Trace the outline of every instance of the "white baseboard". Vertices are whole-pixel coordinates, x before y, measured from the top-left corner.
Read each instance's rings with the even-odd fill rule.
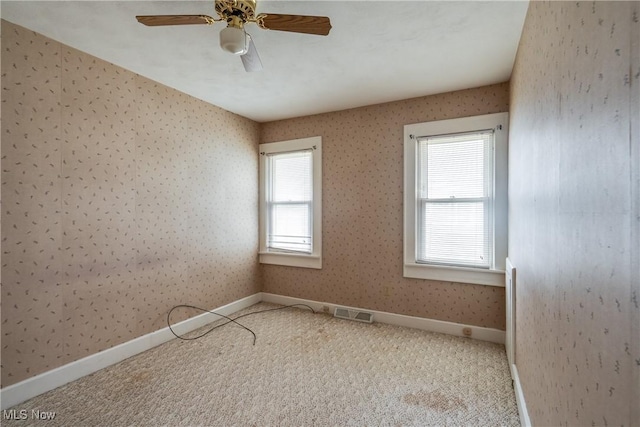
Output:
[[[31,398],[63,385],[150,349],[175,338],[167,326],[162,329],[137,338],[38,375],[7,387],[0,389],[0,409],[5,409],[23,402]],[[221,318],[210,313],[204,313],[171,326],[173,330],[181,335],[196,329]],[[261,301],[262,293],[252,295],[211,310],[227,316]]]
[[[262,301],[283,305],[300,304],[305,304],[310,306],[317,311],[321,311],[324,306],[329,307],[332,314],[336,306],[356,310],[370,312],[374,314],[374,321],[384,323],[435,332],[458,336],[464,336],[462,332],[463,328],[470,328],[472,332],[471,338],[486,341],[503,344],[505,343],[505,331],[495,329],[462,324],[457,323],[424,318],[410,316],[347,306],[304,299],[262,292]]]
[[[521,425],[523,427],[530,427],[532,426],[527,409],[525,400],[518,373],[517,368],[514,363],[511,367],[512,376],[514,383],[514,388],[516,399]]]
[[[4,388],[0,389],[0,410],[6,409],[46,392],[150,349],[175,338],[167,327],[54,369]],[[267,293],[258,293],[211,310],[226,316],[262,301],[284,305],[299,304],[306,304],[318,311],[322,311],[323,306],[329,307],[332,313],[336,306],[358,310],[372,312],[374,316],[374,321],[463,337],[462,328],[472,329],[472,338],[487,341],[504,344],[505,340],[505,332],[500,330],[416,317],[333,304]],[[171,326],[177,334],[185,334],[220,318],[210,313],[204,313]],[[524,413],[527,420],[526,409]]]

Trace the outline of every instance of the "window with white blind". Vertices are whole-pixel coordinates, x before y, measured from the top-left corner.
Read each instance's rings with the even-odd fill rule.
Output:
[[[409,277],[503,286],[504,282],[503,272],[506,255],[507,129],[508,113],[490,115],[416,124],[405,126],[405,210],[404,275]]]
[[[492,184],[493,180],[492,159],[494,130],[487,130],[468,133],[421,137],[416,138],[418,154],[418,199],[417,262],[469,267],[490,268],[492,264],[492,228],[491,214],[493,210]]]
[[[264,144],[260,144],[260,228],[261,232],[260,245],[260,262],[264,263],[313,268],[321,268],[321,137],[313,137],[295,140]]]

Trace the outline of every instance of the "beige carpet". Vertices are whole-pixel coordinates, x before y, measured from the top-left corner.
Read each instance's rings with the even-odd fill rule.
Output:
[[[299,309],[286,309],[245,317],[239,321],[256,332],[256,346],[249,332],[231,323],[196,341],[174,340],[108,368],[30,400],[13,408],[56,412],[53,421],[1,421],[6,426],[44,425],[51,426],[199,425],[226,426],[392,426],[520,425],[503,345],[375,323],[364,324]],[[236,314],[277,306],[260,303]]]

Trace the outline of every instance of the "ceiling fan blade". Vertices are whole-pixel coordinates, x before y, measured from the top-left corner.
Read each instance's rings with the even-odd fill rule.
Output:
[[[204,24],[213,24],[214,20],[212,17],[205,15],[153,15],[149,16],[135,16],[139,23],[149,26],[183,25]]]
[[[265,29],[283,31],[320,35],[328,35],[331,28],[332,29],[329,17],[296,15],[276,14],[263,14],[258,22],[260,26]]]
[[[242,61],[245,69],[248,72],[261,71],[263,67],[259,56],[252,39],[248,33],[247,37],[249,41],[247,53],[241,56]]]

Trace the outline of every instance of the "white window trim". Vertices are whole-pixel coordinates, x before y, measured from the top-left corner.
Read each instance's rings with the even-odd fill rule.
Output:
[[[508,112],[485,115],[405,125],[404,131],[404,254],[403,277],[505,287],[504,277],[505,263],[507,253],[507,228],[508,142]],[[417,144],[416,137],[467,132],[496,128],[495,137],[494,172],[494,265],[489,269],[434,265],[416,263],[417,191],[416,181]]]
[[[313,137],[263,144],[259,144],[260,161],[259,165],[260,171],[260,192],[259,205],[260,222],[259,263],[297,267],[322,269],[322,137]],[[267,162],[267,154],[304,150],[313,149],[312,163],[313,171],[313,249],[312,254],[275,252],[267,249],[267,214],[266,210]]]

